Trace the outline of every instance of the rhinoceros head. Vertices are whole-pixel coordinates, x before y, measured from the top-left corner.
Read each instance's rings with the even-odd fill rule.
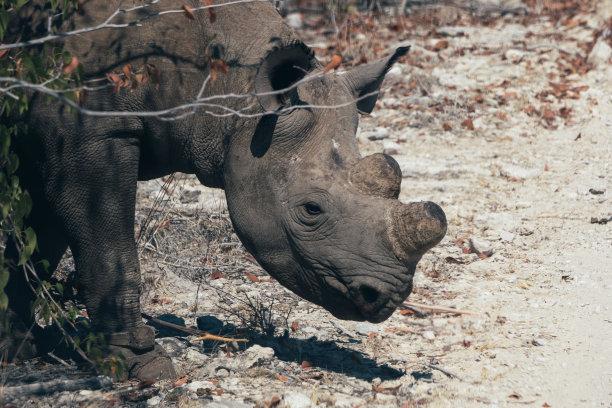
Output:
[[[377,322],[385,320],[410,293],[415,268],[422,255],[441,240],[446,231],[445,215],[438,205],[431,202],[402,203],[398,201],[401,179],[400,167],[392,157],[380,153],[361,158],[355,139],[359,112],[370,112],[376,103],[377,93],[385,74],[397,58],[408,51],[402,47],[389,57],[342,74],[322,74],[322,66],[304,46],[294,45],[270,52],[259,68],[254,85],[259,101],[267,112],[276,112],[259,118],[255,129],[243,131],[231,143],[225,164],[225,189],[231,218],[239,236],[247,248],[264,268],[283,285],[304,298],[322,306],[340,319]],[[299,85],[284,93],[273,93],[286,88],[297,81]]]

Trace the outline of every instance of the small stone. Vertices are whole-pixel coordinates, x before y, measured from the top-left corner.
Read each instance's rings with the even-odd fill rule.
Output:
[[[522,51],[514,49],[509,49],[511,50],[506,51],[505,56],[507,60],[513,62],[517,62],[521,60],[525,55],[526,54]]]
[[[536,178],[541,175],[543,170],[540,168],[527,168],[518,166],[510,165],[506,165],[500,169],[500,175],[505,177],[519,179],[525,179]]]
[[[379,328],[375,325],[370,323],[367,323],[363,322],[365,323],[360,323],[356,324],[355,329],[357,333],[367,336],[371,334],[372,333],[377,333]]]
[[[505,241],[512,242],[515,236],[515,234],[502,230],[503,231],[499,231],[499,236],[501,240]]]
[[[235,401],[215,401],[208,404],[204,405],[205,408],[251,408],[252,406],[253,405],[248,405],[241,402]]]
[[[474,119],[473,118],[472,125],[473,125],[475,129],[481,129],[485,127],[485,119],[482,117],[478,117]]]
[[[595,67],[606,64],[612,59],[612,47],[610,47],[601,35],[595,44],[592,49],[587,59],[587,62]]]
[[[478,253],[479,254],[483,254],[487,256],[491,256],[493,253],[493,249],[490,242],[487,241],[479,238],[474,237],[470,240],[472,252]]]
[[[283,394],[283,399],[285,407],[296,408],[308,408],[313,406],[312,402],[309,397],[299,392],[295,391],[289,391]]]
[[[402,74],[402,70],[400,66],[399,65],[395,65],[387,72],[386,77],[392,77],[401,76]]]
[[[184,357],[185,360],[193,364],[202,364],[206,363],[209,358],[208,356],[190,347],[187,350]]]
[[[172,337],[167,337],[163,338],[159,338],[155,340],[161,345],[171,358],[175,358],[179,357],[183,355],[187,347],[184,341],[178,338]]]
[[[193,381],[190,383],[186,384],[186,388],[196,393],[198,393],[199,388],[200,389],[214,389],[216,388],[214,384],[212,382],[208,381]]]
[[[216,370],[215,375],[219,378],[225,378],[229,377],[230,373],[227,369],[223,368],[219,368],[221,369]]]
[[[422,334],[423,337],[428,340],[434,340],[435,338],[435,333],[432,331],[424,331]]]
[[[545,346],[546,344],[546,342],[544,340],[540,339],[533,339],[531,343],[535,346]]]
[[[184,400],[186,398],[189,391],[186,388],[182,387],[177,387],[173,389],[172,389],[166,396],[164,400],[165,403],[176,403],[180,400]]]
[[[333,406],[336,408],[352,408],[359,405],[363,403],[363,401],[355,396],[351,396],[340,394],[334,394],[334,402]]]
[[[516,229],[517,223],[514,217],[511,213],[505,212],[499,212],[497,213],[486,213],[478,215],[474,218],[474,222],[480,227],[484,229],[488,229],[503,230],[511,232]]]
[[[390,133],[388,129],[383,127],[380,127],[372,130],[362,131],[360,135],[362,139],[367,139],[373,141],[379,140],[383,140],[388,137]]]
[[[154,396],[154,397],[148,399],[146,403],[148,407],[149,406],[156,406],[160,404],[161,400],[162,399],[158,396]]]
[[[267,347],[262,347],[258,345],[253,345],[253,346],[244,351],[244,352],[239,358],[235,359],[237,364],[234,368],[243,370],[268,363],[273,359],[274,355],[274,349]]]
[[[383,153],[387,154],[388,155],[398,155],[403,153],[403,150],[401,146],[397,143],[389,141],[384,141],[383,144]]]
[[[301,29],[303,26],[303,19],[301,14],[299,13],[289,13],[285,18],[287,25],[294,29]]]

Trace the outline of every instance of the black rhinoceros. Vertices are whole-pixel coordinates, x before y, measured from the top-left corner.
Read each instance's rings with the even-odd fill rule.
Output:
[[[113,73],[137,73],[154,68],[156,78],[132,88],[91,90],[83,108],[93,111],[135,112],[159,111],[215,95],[226,95],[197,108],[197,112],[174,121],[134,114],[99,117],[71,112],[63,105],[33,94],[28,112],[14,118],[15,123],[28,125],[28,135],[17,140],[21,164],[21,179],[33,198],[33,210],[27,221],[37,232],[39,249],[34,260],[46,259],[51,267],[37,272],[46,279],[56,266],[69,245],[74,256],[79,294],[95,329],[106,334],[110,353],[127,355],[132,377],[144,379],[174,375],[172,364],[141,319],[139,265],[134,237],[136,182],[177,172],[194,173],[205,186],[224,188],[230,216],[239,238],[264,269],[284,286],[342,319],[376,322],[386,320],[411,291],[414,269],[422,255],[441,240],[447,228],[444,212],[434,202],[399,203],[401,172],[394,158],[380,153],[361,158],[355,141],[359,113],[372,112],[385,73],[408,49],[400,48],[389,57],[339,74],[322,74],[324,68],[266,0],[219,6],[214,23],[206,11],[188,11],[190,19],[178,12],[147,18],[162,10],[180,8],[176,2],[161,1],[154,5],[118,15],[111,23],[120,24],[142,19],[126,28],[110,28],[62,38],[55,42],[81,61],[86,79],[117,78]],[[10,329],[4,340],[13,353],[33,321],[29,303],[34,298],[21,273],[14,272],[8,284]],[[18,24],[12,24],[4,43],[47,35],[48,6],[37,0],[20,10]],[[85,1],[82,13],[73,13],[63,24],[54,19],[53,31],[62,32],[99,25],[120,6],[119,0]],[[203,85],[215,61],[225,61],[228,71]],[[36,339],[27,338],[20,355],[35,352]],[[202,3],[188,1],[194,10]],[[228,97],[230,93],[249,97]]]

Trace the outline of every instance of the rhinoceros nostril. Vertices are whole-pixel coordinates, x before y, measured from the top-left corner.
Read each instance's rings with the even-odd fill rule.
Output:
[[[364,285],[360,287],[360,292],[363,298],[366,303],[371,304],[377,301],[379,297],[379,292],[375,289],[369,286],[365,285]]]

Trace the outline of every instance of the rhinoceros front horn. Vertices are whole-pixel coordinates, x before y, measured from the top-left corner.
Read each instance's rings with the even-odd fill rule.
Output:
[[[377,153],[362,158],[350,171],[349,177],[351,184],[364,194],[386,198],[390,198],[397,199],[399,195],[402,176],[401,170],[398,164],[391,156],[381,153]]]
[[[444,237],[447,227],[447,223],[445,215],[443,211],[437,204],[427,201],[404,204],[398,201],[388,210],[386,220],[388,232],[388,236],[391,242],[395,255],[401,260],[405,262],[416,262],[428,250],[437,244]]]

